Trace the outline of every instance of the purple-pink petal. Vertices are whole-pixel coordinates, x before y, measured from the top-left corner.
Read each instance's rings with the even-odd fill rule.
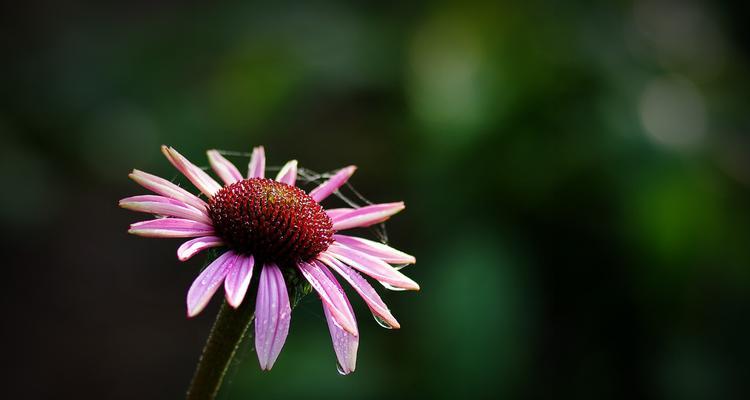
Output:
[[[356,166],[349,166],[340,170],[332,177],[311,191],[309,194],[315,201],[320,202],[334,192],[344,185],[356,170]]]
[[[242,175],[233,163],[232,163],[224,157],[216,150],[208,150],[207,154],[210,164],[215,173],[221,178],[224,183],[228,185],[239,181],[243,179]]]
[[[395,264],[414,264],[416,261],[414,257],[384,244],[362,238],[336,234],[333,237],[336,242],[350,248],[380,259],[388,263]]]
[[[185,219],[173,218],[160,218],[131,224],[128,232],[139,236],[150,237],[173,238],[186,238],[213,235],[214,231],[213,227],[203,223]]]
[[[332,315],[331,311],[327,305],[323,302],[323,308],[331,337],[338,364],[339,372],[346,375],[354,371],[356,367],[356,362],[359,339],[357,335],[353,335],[341,327]],[[349,301],[345,298],[348,309],[353,314]]]
[[[284,165],[277,175],[275,180],[279,182],[284,183],[291,186],[295,185],[297,173],[297,160],[291,160]]]
[[[229,271],[235,267],[238,255],[231,251],[227,251],[220,256],[201,272],[190,287],[187,297],[187,311],[188,317],[193,317],[203,310],[219,287]]]
[[[229,271],[225,279],[225,289],[226,299],[229,305],[235,308],[239,307],[245,296],[249,286],[252,277],[253,267],[255,261],[253,255],[239,255],[235,267]]]
[[[322,262],[332,269],[345,279],[357,292],[362,298],[370,309],[372,313],[379,317],[391,327],[395,329],[400,328],[400,325],[376,291],[373,288],[361,275],[351,268],[334,258],[324,254],[320,254],[318,262]]]
[[[255,347],[262,370],[270,370],[279,355],[287,337],[291,316],[291,309],[287,291],[282,272],[276,264],[266,263],[261,272],[255,310]]]
[[[224,245],[223,241],[220,237],[214,236],[203,236],[188,241],[184,243],[178,248],[177,253],[178,259],[181,261],[186,261],[198,253],[206,249],[214,247],[219,247]]]
[[[265,162],[265,154],[263,146],[254,147],[248,167],[248,178],[264,178]]]
[[[394,287],[409,290],[419,290],[419,285],[408,277],[385,262],[379,259],[358,251],[345,247],[334,242],[323,254],[328,254],[380,282],[385,283]]]
[[[134,211],[150,213],[156,215],[166,216],[187,219],[208,224],[213,223],[206,213],[177,200],[166,198],[168,197],[145,195],[147,196],[136,196],[130,197],[120,200],[119,205],[120,207]]]
[[[343,213],[333,218],[333,229],[338,231],[353,228],[370,226],[374,224],[382,222],[405,208],[404,202],[395,202],[393,203],[386,203],[370,205],[355,209],[347,213]]]
[[[128,202],[160,202],[185,207],[193,207],[182,201],[164,196],[154,195],[137,195],[122,199],[119,203]]]
[[[203,170],[193,164],[173,148],[165,146],[162,146],[162,151],[165,156],[175,168],[179,170],[186,177],[203,193],[210,198],[221,189],[221,186]]]
[[[169,198],[181,201],[202,211],[207,209],[207,204],[202,200],[193,194],[171,182],[160,177],[138,170],[134,169],[129,177],[145,188],[151,191]]]
[[[333,209],[326,209],[325,211],[328,216],[332,219],[333,219],[341,215],[349,212],[354,210],[356,209],[350,208],[335,208]]]
[[[353,313],[348,309],[345,294],[338,283],[328,269],[321,265],[316,263],[308,263],[299,261],[297,265],[304,276],[319,295],[322,301],[329,309],[338,323],[347,331],[354,335],[358,335],[356,323]]]

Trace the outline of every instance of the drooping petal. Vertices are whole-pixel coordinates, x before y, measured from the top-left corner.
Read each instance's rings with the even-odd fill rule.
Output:
[[[253,255],[240,255],[238,258],[236,267],[230,270],[224,281],[226,298],[229,305],[235,308],[239,307],[245,296],[249,286],[252,276],[253,268],[255,261]]]
[[[366,303],[373,314],[381,318],[390,327],[396,329],[400,328],[400,325],[376,291],[372,287],[358,272],[332,257],[321,253],[318,259],[327,265],[345,279],[353,287]]]
[[[332,219],[333,219],[341,215],[349,212],[354,210],[356,209],[350,208],[336,208],[334,209],[326,209],[325,211],[328,216]]]
[[[285,342],[289,329],[291,314],[291,309],[287,291],[282,272],[275,264],[266,263],[261,272],[256,304],[255,317],[255,347],[261,368],[265,370],[270,370],[277,358]]]
[[[386,203],[370,205],[355,209],[349,212],[340,214],[333,218],[333,230],[342,230],[359,227],[365,227],[385,221],[391,216],[406,208],[403,202],[395,202],[393,203]]]
[[[354,335],[358,335],[356,321],[352,312],[348,309],[345,294],[338,283],[328,269],[321,264],[313,263],[300,262],[297,265],[304,276],[319,295],[322,302],[324,302],[331,312],[336,320],[345,330]]]
[[[385,283],[394,287],[409,290],[419,290],[419,285],[408,277],[385,262],[379,259],[358,251],[339,245],[334,242],[329,247],[324,254],[328,254],[357,270],[383,283]]]
[[[321,201],[340,188],[352,175],[356,170],[356,166],[352,165],[344,168],[339,171],[332,177],[311,191],[309,194],[317,203]]]
[[[214,234],[214,230],[212,226],[203,223],[185,219],[173,218],[160,218],[131,224],[128,233],[146,237],[177,238],[184,238],[204,236],[209,236]]]
[[[265,155],[263,146],[259,146],[254,148],[252,154],[248,167],[248,178],[264,178],[265,162]]]
[[[357,335],[353,335],[342,328],[333,316],[328,306],[323,302],[323,308],[328,326],[337,360],[339,372],[345,375],[354,371],[356,367],[356,362],[359,339]],[[353,316],[352,309],[348,299],[344,298],[348,307]]]
[[[233,163],[232,163],[224,157],[216,150],[208,150],[207,154],[210,164],[215,173],[222,179],[225,184],[229,185],[243,179],[242,175]]]
[[[136,196],[130,197],[120,200],[119,206],[123,208],[139,212],[144,212],[157,215],[181,218],[209,224],[213,224],[210,218],[204,211],[201,211],[180,201],[161,196],[144,195],[146,196]]]
[[[205,202],[193,194],[167,180],[151,174],[138,170],[134,169],[129,177],[145,188],[154,192],[172,199],[179,200],[202,211],[206,210],[208,206]]]
[[[335,234],[333,237],[337,242],[347,247],[354,249],[392,264],[414,264],[416,261],[414,257],[384,244],[365,239],[364,238]]]
[[[287,184],[291,186],[295,185],[297,173],[297,160],[291,160],[284,165],[277,175],[275,180],[279,182]]]
[[[177,169],[195,185],[203,193],[210,198],[221,189],[221,186],[203,170],[193,164],[173,148],[165,146],[162,146],[162,152],[170,162]]]
[[[209,248],[223,246],[224,244],[223,240],[219,237],[215,236],[203,236],[188,241],[184,243],[178,248],[177,253],[178,259],[181,261],[185,261],[189,259],[199,252]]]
[[[187,313],[188,317],[193,317],[203,310],[219,287],[229,271],[235,267],[238,255],[231,251],[227,251],[220,256],[205,268],[194,281],[188,292],[187,299]]]

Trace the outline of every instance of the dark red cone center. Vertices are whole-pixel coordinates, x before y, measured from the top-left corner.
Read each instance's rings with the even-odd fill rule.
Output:
[[[319,204],[299,188],[263,178],[251,178],[228,185],[216,193],[209,201],[209,213],[217,234],[234,250],[250,254],[264,261],[282,264],[299,260],[308,260],[328,248],[333,239],[332,221]]]

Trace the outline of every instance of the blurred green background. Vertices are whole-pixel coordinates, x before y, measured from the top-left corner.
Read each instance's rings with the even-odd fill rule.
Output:
[[[177,262],[177,241],[140,239],[126,234],[127,225],[141,217],[117,208],[117,199],[146,192],[126,178],[133,167],[171,178],[177,175],[158,150],[169,143],[201,166],[208,148],[248,152],[255,145],[265,145],[271,166],[295,157],[304,166],[321,172],[357,163],[354,187],[375,202],[405,200],[408,209],[387,224],[392,245],[417,256],[418,264],[403,270],[422,285],[420,293],[382,293],[403,328],[387,332],[374,323],[362,301],[352,296],[362,331],[358,367],[353,376],[339,376],[319,300],[311,295],[296,309],[285,348],[271,373],[261,372],[249,347],[220,398],[585,398],[741,399],[750,397],[750,150],[748,5],[703,1],[638,0],[599,3],[534,1],[491,3],[412,2],[397,5],[378,2],[222,2],[216,5],[139,1],[114,3],[33,1],[3,5],[0,14],[0,160],[4,325],[6,371],[3,386],[7,398],[181,398],[219,304],[216,300],[198,319],[186,320],[183,298],[202,261]]]

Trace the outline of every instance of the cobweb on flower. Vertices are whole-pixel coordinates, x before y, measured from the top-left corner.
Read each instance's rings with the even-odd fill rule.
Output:
[[[361,207],[374,204],[359,192],[348,181],[332,194],[352,208],[361,208]],[[310,189],[322,183],[334,175],[338,170],[321,173],[316,172],[310,169],[298,167],[297,176],[297,186],[308,185]],[[369,229],[378,240],[384,244],[388,244],[388,237],[385,223],[379,223],[369,227]],[[241,152],[222,150],[218,150],[219,153],[225,156],[241,158],[249,160],[252,154],[249,152]],[[282,167],[278,166],[266,166],[266,171],[276,172],[280,171]],[[205,166],[201,169],[209,170],[209,166]]]

